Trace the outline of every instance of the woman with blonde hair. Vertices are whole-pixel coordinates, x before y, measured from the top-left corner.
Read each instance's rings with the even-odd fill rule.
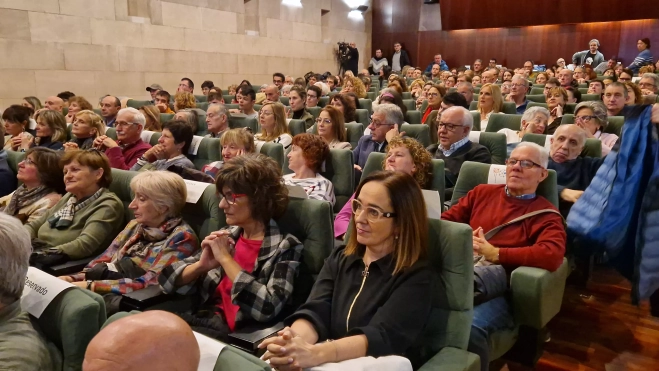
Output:
[[[162,132],[162,125],[160,121],[160,112],[156,106],[150,105],[146,105],[148,106],[143,106],[138,109],[144,114],[146,120],[146,124],[143,130],[155,132]]]
[[[409,91],[410,91],[412,98],[412,99],[416,99],[420,96],[423,91],[423,86],[424,88],[425,83],[424,81],[420,79],[415,79],[410,85]]]
[[[33,114],[37,111],[43,108],[43,106],[40,100],[36,97],[33,96],[23,97],[23,101],[21,104],[22,106],[27,107],[32,109],[33,113]]]
[[[360,98],[366,98],[367,94],[366,93],[366,89],[361,79],[354,77],[346,77],[343,88],[342,87],[341,93],[350,93],[348,92],[354,93]]]
[[[184,109],[189,109],[196,108],[195,96],[188,92],[177,92],[174,98],[174,111],[177,112]]]
[[[553,135],[559,125],[561,125],[564,112],[564,108],[568,100],[568,93],[564,88],[560,87],[556,87],[549,89],[546,98],[548,109],[550,111],[550,115],[549,124],[546,129],[547,134]]]
[[[346,132],[343,114],[340,110],[333,106],[329,105],[324,107],[319,116],[315,121],[316,130],[318,134],[328,145],[330,149],[352,149],[351,144],[346,141]]]
[[[44,147],[56,150],[60,150],[63,149],[63,143],[67,141],[66,122],[65,118],[60,112],[51,110],[41,110],[35,114],[35,119],[37,123],[36,130],[36,135],[33,139],[26,136],[22,136],[22,140],[20,148],[23,151],[35,146],[40,147]]]
[[[259,113],[259,122],[261,126],[261,133],[255,135],[254,138],[256,142],[269,142],[282,144],[286,151],[292,143],[292,137],[289,132],[286,120],[286,114],[284,105],[278,102],[264,104]],[[257,148],[261,147],[263,143],[258,143]]]
[[[249,153],[254,153],[256,149],[255,148],[254,138],[251,132],[248,128],[235,128],[225,132],[220,139],[222,161],[215,161],[203,166],[201,170],[203,172],[215,179],[219,171],[228,160]]]
[[[85,150],[92,148],[95,139],[100,136],[105,134],[106,127],[102,118],[91,110],[83,110],[75,114],[73,123],[71,125],[71,131],[72,137],[70,141],[63,144],[65,151],[80,149]]]
[[[500,113],[503,106],[503,97],[499,86],[495,84],[488,84],[483,85],[481,88],[477,108],[481,117],[481,131],[485,131],[491,114],[494,113]]]

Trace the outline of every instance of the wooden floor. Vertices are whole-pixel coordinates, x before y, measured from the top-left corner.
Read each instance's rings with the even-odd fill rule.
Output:
[[[659,371],[659,318],[650,316],[649,304],[643,303],[639,308],[631,304],[630,291],[632,285],[612,269],[600,266],[596,268],[591,280],[586,289],[568,285],[566,289],[561,312],[547,325],[552,339],[546,344],[544,353],[534,370],[543,371],[569,370],[644,371]],[[501,361],[491,365],[491,370],[527,371],[529,368]]]

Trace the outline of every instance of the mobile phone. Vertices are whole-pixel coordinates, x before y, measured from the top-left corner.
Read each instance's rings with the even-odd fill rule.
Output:
[[[622,62],[617,62],[617,65],[620,65],[621,63]]]

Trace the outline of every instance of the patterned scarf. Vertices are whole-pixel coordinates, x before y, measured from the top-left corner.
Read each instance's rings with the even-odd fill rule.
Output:
[[[77,198],[73,195],[70,197],[65,205],[48,219],[51,228],[61,229],[65,229],[72,225],[75,212],[84,208],[92,203],[102,195],[106,188],[100,188],[91,196],[78,203]]]
[[[124,256],[133,257],[146,258],[149,253],[149,249],[152,243],[161,241],[166,239],[177,226],[181,224],[182,220],[181,217],[167,219],[160,227],[156,228],[147,227],[140,223],[136,228],[135,232],[126,242],[115,255],[112,260],[112,264],[121,260]]]
[[[49,188],[42,185],[38,187],[34,188],[30,190],[23,184],[16,190],[12,196],[10,201],[4,211],[6,214],[14,216],[18,213],[19,210],[25,207],[30,205],[47,195],[53,192],[53,190]]]

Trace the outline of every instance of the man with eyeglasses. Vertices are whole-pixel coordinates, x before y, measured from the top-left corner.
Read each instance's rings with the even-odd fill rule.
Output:
[[[622,71],[619,75],[617,81],[620,82],[624,83],[627,82],[631,82],[633,77],[634,73],[631,69],[627,68],[626,68],[622,70]]]
[[[505,174],[506,180],[505,184],[481,184],[472,189],[453,206],[441,215],[442,220],[468,224],[473,230],[473,253],[480,257],[480,261],[503,266],[508,274],[521,265],[554,271],[560,267],[563,261],[566,244],[566,233],[562,219],[553,204],[543,197],[536,194],[539,184],[547,177],[548,151],[535,143],[522,142],[513,151],[506,163]],[[468,350],[480,356],[481,370],[488,370],[489,364],[488,338],[491,332],[508,329],[512,330],[516,327],[509,300],[506,295],[500,295],[474,307]],[[504,227],[492,236],[484,237],[487,233],[496,227],[529,213],[541,210],[549,210]]]
[[[659,76],[653,73],[646,73],[642,75],[641,79],[638,83],[638,85],[644,95],[656,95],[659,89]]]
[[[515,103],[516,107],[517,114],[523,114],[529,102],[526,98],[526,95],[528,91],[528,80],[520,75],[516,75],[512,77],[512,82],[510,88],[509,100]]]
[[[474,143],[469,140],[469,134],[473,127],[473,117],[469,111],[463,107],[458,106],[454,106],[446,109],[441,112],[440,121],[437,126],[438,143],[430,146],[427,149],[434,158],[443,160],[445,163],[445,183],[446,191],[445,193],[447,201],[451,198],[454,185],[456,184],[461,166],[466,161],[478,162],[491,164],[491,155],[487,148],[477,143]]]
[[[543,96],[544,94],[546,98],[548,98],[549,92],[552,89],[550,88],[558,87],[560,84],[559,80],[556,78],[550,78],[545,84],[545,86],[543,92]]]
[[[321,88],[315,85],[314,85],[307,87],[306,107],[308,108],[313,107],[317,107],[319,102],[320,97],[322,96],[322,92]]]
[[[275,85],[276,86],[279,91],[284,84],[285,80],[285,76],[281,73],[278,72],[273,74],[273,85]]]
[[[229,130],[228,121],[227,108],[222,104],[210,104],[207,110],[206,115],[206,121],[209,133],[204,137],[209,138],[213,138],[220,139],[225,132]]]
[[[114,140],[106,135],[99,136],[94,141],[93,147],[105,153],[109,160],[111,167],[124,170],[129,170],[146,151],[152,146],[141,139],[141,134],[143,129],[146,124],[146,119],[143,113],[134,108],[124,108],[118,112],[115,124],[117,141]]]
[[[385,153],[387,145],[386,134],[391,130],[395,130],[403,124],[404,120],[404,116],[401,110],[398,106],[391,104],[381,104],[375,108],[369,126],[370,134],[362,136],[353,152],[356,174],[359,177],[368,157],[371,152],[376,152]]]

